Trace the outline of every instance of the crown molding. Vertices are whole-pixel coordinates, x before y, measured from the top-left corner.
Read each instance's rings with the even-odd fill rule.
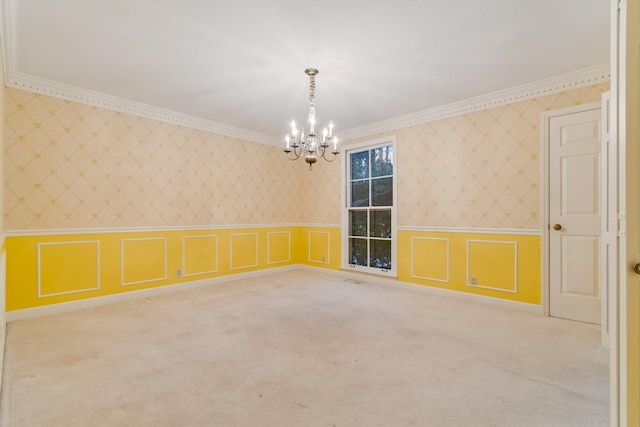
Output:
[[[14,50],[5,44],[4,48],[5,58],[5,74],[6,86],[53,97],[182,126],[255,142],[280,147],[280,141],[272,136],[193,116],[76,87],[20,73],[14,70]],[[342,131],[340,135],[342,142],[358,138],[470,113],[561,92],[610,81],[610,68],[608,63],[596,66],[504,90],[421,111]]]
[[[18,0],[2,0],[2,32],[0,33],[2,49],[5,81],[6,86],[26,91],[133,115],[182,126],[269,145],[280,146],[279,142],[272,136],[249,130],[153,106],[49,80],[19,72],[16,68],[16,48],[15,44],[17,39],[15,24],[17,20]]]
[[[92,91],[18,72],[16,68],[15,43],[17,39],[15,26],[18,6],[17,0],[0,0],[3,4],[1,8],[3,27],[0,33],[6,86],[53,97],[191,128],[255,142],[280,147],[282,142],[277,137],[145,104]],[[490,108],[605,82],[610,81],[610,65],[606,63],[550,78],[429,109],[346,130],[340,131],[340,138],[343,142],[354,139],[465,114]]]
[[[277,141],[272,136],[241,128],[145,104],[52,81],[13,71],[11,66],[7,67],[10,72],[6,74],[6,86],[26,91],[111,110],[195,129],[269,145],[278,145]]]
[[[340,132],[341,141],[347,141],[353,139],[404,128],[423,123],[435,121],[518,102],[610,81],[610,63],[606,63],[519,86],[494,92],[476,97],[421,111],[346,130]]]

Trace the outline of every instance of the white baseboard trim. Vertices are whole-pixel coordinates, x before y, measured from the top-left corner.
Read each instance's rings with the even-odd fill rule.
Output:
[[[270,268],[249,272],[232,274],[209,279],[197,280],[181,283],[127,292],[92,298],[18,310],[8,311],[5,315],[5,319],[6,323],[21,320],[69,312],[82,309],[97,307],[114,303],[152,297],[178,291],[225,283],[238,280],[262,276],[266,274],[273,274],[298,268],[297,264],[279,267]]]
[[[337,270],[299,264],[265,269],[251,272],[234,274],[213,278],[151,288],[92,298],[6,312],[5,317],[5,323],[21,320],[51,315],[138,299],[151,297],[184,290],[225,283],[238,280],[258,277],[268,274],[273,274],[298,269],[302,269],[349,279],[368,282],[401,288],[406,290],[424,292],[434,295],[498,307],[528,312],[536,314],[543,314],[543,310],[541,305],[525,303],[432,287],[405,282],[394,279],[369,274]]]
[[[498,307],[543,315],[544,313],[542,305],[520,302],[474,294],[416,284],[376,275],[349,271],[345,271],[329,270],[312,266],[298,265],[296,267],[341,277],[353,280],[370,282],[387,286],[391,286],[413,291],[424,292],[434,295],[477,303],[490,306]]]

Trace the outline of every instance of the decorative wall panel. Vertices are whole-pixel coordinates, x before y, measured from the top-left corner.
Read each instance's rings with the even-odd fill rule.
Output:
[[[288,231],[281,231],[277,232],[267,232],[267,264],[277,264],[291,261],[291,233]]]
[[[196,236],[183,236],[183,251],[182,256],[183,262],[184,276],[191,276],[209,273],[214,273],[218,271],[218,235],[198,235]]]
[[[322,231],[309,231],[308,238],[308,261],[312,263],[330,264],[330,250],[331,246],[330,241],[330,233]]]
[[[513,293],[518,293],[518,243],[509,241],[471,240],[467,240],[467,286],[482,288]]]
[[[168,278],[167,253],[167,238],[130,238],[121,240],[121,284],[125,286],[165,280]]]
[[[100,243],[96,241],[76,241],[72,242],[61,242],[39,243],[37,247],[37,285],[39,298],[96,290],[100,288]]]
[[[450,243],[449,239],[443,238],[417,237],[411,237],[411,277],[418,279],[422,279],[433,280],[443,282],[449,282],[450,274]]]
[[[258,265],[258,233],[239,233],[239,234],[230,234],[230,270],[239,269],[259,266]]]

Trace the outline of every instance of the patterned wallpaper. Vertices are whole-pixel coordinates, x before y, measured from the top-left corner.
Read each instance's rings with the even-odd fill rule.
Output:
[[[287,160],[279,148],[209,133],[9,88],[5,92],[5,221],[7,229],[45,229],[68,228],[220,225],[296,223],[305,220],[300,193],[289,189],[297,180],[301,168]]]
[[[398,225],[403,226],[539,229],[543,218],[541,205],[542,191],[541,136],[540,132],[541,112],[599,101],[602,93],[609,89],[609,84],[605,83],[506,105],[349,141],[348,144],[375,139],[392,134],[397,135],[398,193]],[[337,215],[331,219],[339,222],[341,218]]]
[[[340,159],[330,164],[321,160],[310,173],[303,161],[289,162],[278,148],[200,131],[13,89],[5,89],[5,225],[7,229],[34,229],[302,223],[339,224],[341,220]],[[398,193],[398,224],[406,226],[537,229],[541,227],[541,158],[540,114],[545,111],[597,101],[609,87],[608,83],[555,94],[350,141],[346,144],[376,139],[391,134],[397,135]]]

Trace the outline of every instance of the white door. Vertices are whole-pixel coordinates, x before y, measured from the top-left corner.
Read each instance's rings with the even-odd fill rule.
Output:
[[[549,121],[549,265],[549,312],[551,316],[597,324],[601,322],[601,307],[599,277],[600,256],[599,239],[601,228],[600,172],[601,132],[600,128],[601,114],[599,106],[590,110],[570,113],[551,117]]]

